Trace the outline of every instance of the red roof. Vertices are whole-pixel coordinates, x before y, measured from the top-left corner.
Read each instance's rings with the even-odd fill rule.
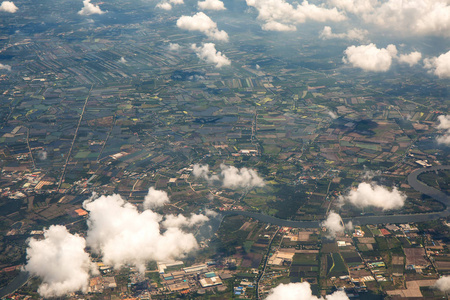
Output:
[[[384,236],[392,234],[389,232],[389,231],[383,228],[384,229],[380,229],[381,232]]]

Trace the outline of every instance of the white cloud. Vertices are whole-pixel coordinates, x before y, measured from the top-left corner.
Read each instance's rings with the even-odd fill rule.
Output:
[[[430,69],[430,71],[440,78],[450,78],[450,51],[448,51],[448,52],[437,57],[428,58],[424,59],[424,64],[425,68]]]
[[[106,12],[102,11],[98,5],[95,5],[90,2],[92,0],[83,0],[83,8],[77,13],[81,15],[85,15],[102,14]]]
[[[175,43],[170,43],[169,46],[169,50],[171,51],[175,51],[175,52],[180,50],[181,48],[181,46],[179,44]]]
[[[435,287],[443,292],[450,292],[450,276],[443,276],[436,281],[435,286]]]
[[[342,219],[339,214],[334,212],[335,211],[330,211],[327,217],[327,219],[320,224],[321,226],[326,227],[327,231],[329,237],[335,238],[337,234],[343,234],[346,228],[350,229],[353,227],[351,222],[348,223],[344,225],[344,223]]]
[[[215,181],[221,181],[222,186],[224,187],[233,189],[244,188],[250,189],[256,187],[263,187],[265,184],[263,179],[258,175],[256,171],[252,169],[244,168],[239,169],[233,166],[228,166],[224,164],[220,164],[221,171],[220,176],[214,175],[210,175],[209,166],[207,165],[203,165],[195,164],[193,170],[193,176],[205,179],[211,183]]]
[[[450,4],[448,0],[411,0],[407,1],[390,0],[376,3],[376,7],[370,12],[362,16],[364,20],[369,23],[373,23],[381,27],[390,31],[398,31],[404,34],[415,36],[420,35],[450,36]]]
[[[42,161],[42,160],[46,160],[47,159],[48,153],[46,151],[42,150],[38,152],[38,159]]]
[[[333,119],[339,118],[338,117],[338,115],[332,111],[327,111],[327,114]]]
[[[403,54],[397,55],[398,52],[396,46],[391,44],[384,48],[379,49],[375,44],[371,43],[367,45],[355,46],[354,45],[347,48],[344,52],[343,62],[362,69],[366,71],[385,72],[389,70],[394,60],[398,60],[398,62],[408,64],[409,66],[413,66],[421,60],[422,56],[420,52],[415,51],[408,54]]]
[[[439,123],[437,127],[439,129],[450,130],[450,115],[441,115],[439,116],[438,117]]]
[[[441,115],[439,116],[438,117],[439,123],[437,127],[437,129],[439,129],[444,130],[444,134],[442,136],[438,136],[436,139],[439,144],[441,144],[450,145],[450,115]]]
[[[356,40],[361,41],[365,40],[368,33],[368,31],[367,30],[359,29],[350,29],[347,33],[343,33],[337,34],[332,32],[332,30],[330,26],[325,26],[321,33],[319,37],[325,40],[328,39],[335,39],[333,38],[341,39]]]
[[[29,246],[27,249],[27,262],[25,269],[33,275],[37,275],[43,280],[38,290],[39,294],[43,297],[59,297],[72,292],[79,291],[86,291],[89,283],[90,272],[96,273],[94,264],[91,261],[87,252],[85,252],[86,243],[83,237],[70,234],[65,226],[57,225],[51,225],[48,230],[44,230],[44,240],[37,240],[33,238],[29,240]]]
[[[88,222],[87,243],[97,253],[101,254],[104,262],[118,268],[128,263],[137,266],[142,273],[145,269],[145,263],[152,260],[161,261],[171,261],[181,257],[198,247],[197,241],[192,233],[187,233],[176,227],[168,227],[162,234],[161,227],[162,216],[150,210],[146,210],[140,213],[135,206],[123,200],[120,195],[102,196],[96,199],[86,200],[82,205],[89,213]]]
[[[214,217],[218,216],[218,213],[210,209],[205,209],[205,212],[206,216],[214,218]]]
[[[339,201],[343,204],[347,202],[357,207],[362,208],[372,206],[385,210],[398,209],[404,206],[404,203],[406,199],[406,195],[402,194],[395,186],[390,192],[386,187],[377,185],[378,184],[372,183],[373,184],[362,182],[364,183],[360,183],[356,189],[352,189],[348,194],[344,196],[340,196]]]
[[[450,1],[446,0],[410,0],[406,1],[392,0],[328,0],[329,4],[345,11],[353,14],[364,22],[370,24],[374,24],[380,28],[389,31],[389,33],[398,33],[402,35],[416,36],[419,35],[429,35],[450,37]]]
[[[221,174],[223,178],[223,186],[227,188],[235,189],[236,188],[248,188],[248,189],[256,187],[263,187],[265,184],[262,178],[258,175],[256,171],[252,169],[244,168],[239,169],[233,166],[227,166],[221,163]]]
[[[378,170],[375,171],[364,168],[365,170],[365,171],[362,176],[362,178],[367,181],[373,180],[372,179],[376,176],[380,176],[382,171]]]
[[[12,1],[3,1],[0,6],[0,12],[2,11],[6,12],[13,13],[17,12],[18,8]]]
[[[323,299],[317,297],[312,294],[311,288],[309,283],[305,281],[306,282],[298,283],[281,284],[271,290],[266,300],[318,300]],[[349,300],[349,299],[344,291],[337,291],[332,294],[325,296],[325,300]]]
[[[172,5],[170,3],[166,2],[163,2],[159,3],[155,6],[158,8],[165,10],[170,10],[172,9]]]
[[[177,26],[182,29],[190,31],[199,31],[203,33],[210,38],[215,40],[222,41],[228,41],[228,34],[222,30],[218,30],[217,24],[208,16],[204,12],[199,12],[193,16],[184,16],[180,17],[177,21]]]
[[[397,51],[395,45],[389,45],[385,48],[378,49],[375,44],[372,43],[367,45],[355,46],[354,45],[349,47],[344,51],[345,55],[343,58],[344,63],[350,64],[354,67],[360,68],[366,71],[385,72],[389,70],[392,63],[392,59],[396,57]]]
[[[209,174],[210,174],[209,165],[206,165],[194,164],[192,174],[196,177],[198,177],[203,178],[209,181],[211,177]]]
[[[265,24],[261,27],[265,30],[282,31],[291,31],[295,29],[295,25],[303,23],[309,20],[318,22],[333,21],[341,21],[346,19],[346,16],[335,8],[330,9],[323,6],[317,6],[306,1],[304,1],[300,4],[295,4],[295,6],[283,0],[246,0],[247,5],[255,8],[258,12],[258,19],[262,20]]]
[[[223,2],[219,0],[207,0],[203,1],[198,1],[198,8],[204,10],[226,10],[226,9]]]
[[[162,223],[163,226],[167,228],[175,227],[176,228],[187,227],[191,227],[196,225],[201,224],[209,220],[207,216],[199,214],[194,214],[189,218],[188,218],[182,215],[169,215],[165,216],[165,220]]]
[[[398,61],[402,63],[405,63],[412,67],[413,66],[417,64],[421,59],[422,58],[422,54],[419,52],[415,51],[408,54],[403,54],[398,57]]]
[[[172,8],[172,4],[176,5],[183,4],[184,4],[184,0],[171,0],[167,1],[163,1],[157,4],[156,7],[165,10],[171,10]]]
[[[214,64],[216,68],[221,68],[221,67],[230,65],[231,63],[229,59],[219,51],[218,52],[215,48],[215,44],[213,43],[205,43],[200,47],[198,47],[194,44],[192,44],[192,48],[200,59],[208,63],[213,64]]]
[[[123,64],[127,63],[127,60],[123,57],[121,57],[119,61],[121,63],[125,63]]]
[[[378,4],[377,3],[377,0],[329,0],[328,2],[333,5],[348,12],[355,14],[358,14],[370,12],[374,10],[374,5]]]
[[[11,66],[2,64],[0,62],[0,70],[5,69],[3,70],[11,71]]]
[[[152,209],[163,206],[167,203],[169,202],[169,198],[167,194],[167,192],[158,190],[157,191],[154,187],[150,187],[147,195],[145,196],[143,205],[145,210],[146,209]]]
[[[295,25],[288,24],[284,24],[276,21],[269,21],[267,22],[261,26],[263,30],[270,31],[277,31],[281,32],[286,31],[296,31],[297,29]]]

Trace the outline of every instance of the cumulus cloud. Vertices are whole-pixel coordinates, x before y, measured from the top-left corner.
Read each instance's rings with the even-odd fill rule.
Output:
[[[332,238],[335,238],[337,234],[343,234],[345,229],[351,229],[353,226],[351,221],[344,225],[344,223],[342,219],[339,214],[334,212],[335,211],[331,211],[328,215],[326,220],[321,223],[321,226],[326,228],[327,230],[328,236]]]
[[[450,115],[439,115],[438,118],[439,123],[437,127],[437,129],[444,130],[444,135],[440,136],[439,135],[436,139],[439,144],[441,144],[450,145]]]
[[[262,178],[258,175],[256,171],[252,169],[244,168],[239,169],[233,166],[227,166],[221,163],[221,174],[223,178],[223,186],[227,188],[233,188],[231,189],[240,188],[246,188],[263,187],[265,184]]]
[[[281,32],[286,31],[284,32],[291,31],[296,31],[297,29],[295,25],[288,24],[284,24],[276,21],[269,21],[267,22],[261,26],[263,30],[270,31],[277,31]]]
[[[399,31],[403,34],[414,35],[412,36],[421,35],[450,36],[450,4],[448,0],[411,0],[407,1],[390,0],[377,2],[373,10],[362,16],[365,22],[375,24],[382,28],[392,31]],[[360,1],[354,0],[355,4]]]
[[[288,300],[318,300],[323,299],[317,297],[312,294],[311,288],[309,283],[305,281],[306,282],[297,283],[281,284],[271,290],[266,300],[281,300],[279,299]],[[349,299],[344,291],[337,291],[332,294],[325,296],[325,300],[349,300]]]
[[[38,152],[38,159],[42,161],[47,159],[48,153],[46,151],[42,150]]]
[[[374,183],[368,183],[364,182],[360,183],[356,189],[352,189],[348,194],[344,196],[340,196],[339,200],[342,204],[349,203],[359,208],[363,208],[365,207],[372,206],[386,210],[398,209],[404,206],[404,203],[406,199],[406,195],[402,194],[395,186],[392,190],[388,190],[385,186],[380,186]]]
[[[194,164],[192,173],[195,177],[199,177],[205,179],[209,181],[211,177],[209,167],[209,165],[206,165]]]
[[[216,68],[220,68],[224,66],[227,66],[231,64],[231,61],[224,55],[219,51],[216,50],[215,45],[214,43],[205,43],[200,47],[198,47],[194,44],[192,44],[192,48],[200,59],[208,63],[213,64],[214,64]]]
[[[119,63],[123,63],[123,64],[127,63],[127,60],[123,57],[122,56],[119,60]]]
[[[180,50],[181,48],[181,46],[179,44],[175,43],[170,43],[169,46],[169,50],[171,51],[175,51],[175,52]]]
[[[397,51],[396,46],[391,44],[384,48],[378,49],[375,44],[371,43],[367,45],[355,46],[354,45],[347,48],[344,52],[343,63],[350,64],[354,67],[360,68],[366,71],[385,72],[389,70],[391,66],[393,58],[397,56]]]
[[[90,2],[92,0],[83,0],[83,8],[77,13],[81,15],[85,15],[102,14],[106,12],[102,11],[98,5],[95,5]]]
[[[190,227],[201,224],[209,220],[207,216],[199,214],[193,214],[192,216],[188,218],[182,215],[169,215],[165,216],[165,220],[162,223],[163,226],[167,228],[175,227],[176,228],[186,227]]]
[[[346,19],[346,15],[334,8],[326,8],[324,5],[318,6],[311,4],[307,1],[303,1],[301,4],[297,3],[294,5],[288,3],[284,0],[246,0],[247,5],[255,8],[258,12],[258,19],[264,22],[263,29],[265,30],[280,31],[291,31],[296,30],[295,25],[303,23],[309,20],[318,22],[335,21],[341,21]]]
[[[439,118],[438,119],[439,123],[437,127],[439,129],[450,130],[450,115],[441,115],[437,117]]]
[[[333,119],[337,119],[338,117],[338,115],[332,111],[328,110],[330,111],[327,111],[327,114]]]
[[[156,7],[165,10],[170,10],[172,9],[172,5],[175,5],[184,4],[184,0],[169,0],[167,1],[163,1],[157,4]]]
[[[325,26],[323,30],[322,30],[320,34],[320,38],[325,40],[328,39],[341,39],[356,40],[361,41],[365,40],[368,33],[368,31],[367,30],[359,29],[351,29],[347,32],[345,33],[341,33],[337,34],[332,32],[332,30],[330,26]]]
[[[104,262],[117,268],[129,264],[137,266],[142,273],[145,269],[145,263],[152,260],[161,261],[171,261],[182,257],[189,252],[198,248],[197,241],[192,233],[186,233],[178,227],[170,226],[162,232],[162,216],[150,210],[139,212],[135,206],[123,200],[119,195],[103,196],[96,199],[86,200],[82,205],[89,213],[88,222],[87,243],[97,253],[101,254]],[[198,223],[198,216],[188,222]]]
[[[18,8],[12,1],[3,1],[0,6],[0,11],[11,13],[13,13],[17,12]]]
[[[5,69],[3,70],[11,71],[11,66],[2,64],[1,62],[0,64],[0,70]]]
[[[450,276],[443,276],[436,281],[435,286],[435,287],[443,292],[450,292]]]
[[[205,212],[206,216],[214,218],[219,215],[218,214],[218,213],[210,209],[206,209]]]
[[[216,175],[210,175],[209,166],[196,164],[193,169],[193,175],[207,180],[208,182],[221,181],[222,186],[224,187],[233,189],[244,188],[250,189],[256,187],[263,187],[265,184],[263,179],[258,175],[256,171],[252,169],[244,168],[239,169],[233,166],[228,166],[224,164],[220,164],[221,171],[220,176]]]
[[[203,1],[198,1],[198,8],[204,10],[226,10],[226,9],[223,2],[219,0],[207,0]]]
[[[170,3],[166,2],[163,2],[159,3],[155,6],[158,8],[165,10],[170,10],[172,9],[172,5]]]
[[[328,0],[329,4],[345,11],[353,14],[367,24],[375,25],[380,29],[387,30],[391,33],[397,33],[403,35],[417,36],[418,35],[430,35],[448,37],[450,36],[450,2],[447,0],[410,0],[406,1],[390,0],[385,0],[381,1],[375,0]]]
[[[181,16],[177,21],[177,25],[180,29],[184,29],[190,31],[199,31],[203,33],[210,38],[215,40],[222,41],[228,41],[228,35],[224,30],[219,30],[216,23],[208,16],[204,12],[199,12],[193,16]]]
[[[86,291],[88,287],[90,272],[96,273],[95,266],[91,261],[87,252],[85,252],[86,243],[84,238],[69,233],[65,226],[57,225],[53,225],[44,231],[44,240],[29,239],[27,253],[27,262],[25,269],[33,275],[39,276],[43,281],[38,290],[39,294],[43,297],[59,297],[72,292],[79,291]]]
[[[144,199],[144,204],[143,202],[144,209],[152,209],[163,206],[167,203],[169,202],[169,198],[167,194],[167,192],[158,190],[157,191],[154,187],[150,187],[148,193]]]
[[[367,13],[372,11],[374,10],[374,6],[377,4],[377,0],[329,0],[328,2],[333,5],[340,9],[342,9],[348,12],[355,14]]]
[[[374,171],[372,170],[366,169],[366,167],[364,168],[365,170],[363,174],[362,173],[362,178],[367,181],[368,181],[372,180],[375,176],[379,176],[381,175],[381,171],[379,170]]]
[[[437,57],[428,58],[424,59],[424,64],[425,68],[429,69],[432,73],[440,78],[450,78],[450,51],[448,51],[448,52]]]
[[[419,52],[415,51],[408,54],[403,54],[398,57],[398,60],[399,62],[408,64],[409,66],[413,66],[417,64],[421,59],[422,58],[422,54]]]

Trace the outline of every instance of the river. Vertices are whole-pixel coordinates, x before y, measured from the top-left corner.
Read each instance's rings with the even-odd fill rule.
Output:
[[[416,190],[435,199],[445,205],[446,209],[439,212],[412,214],[400,214],[377,216],[361,216],[350,218],[345,218],[344,222],[352,221],[354,225],[371,225],[393,223],[400,223],[421,222],[434,220],[440,218],[450,216],[450,197],[443,192],[429,186],[418,180],[419,175],[426,172],[432,172],[440,170],[450,170],[450,166],[434,166],[432,167],[418,169],[412,172],[407,179],[410,186]],[[315,228],[319,227],[322,220],[312,221],[296,221],[280,219],[275,217],[255,212],[241,211],[225,211],[220,213],[225,216],[230,215],[240,215],[253,218],[265,223],[268,223],[279,226],[298,228]]]
[[[354,225],[384,224],[391,223],[400,223],[421,222],[433,220],[450,215],[450,197],[444,193],[421,182],[417,178],[421,173],[443,170],[450,170],[450,166],[433,166],[433,167],[418,169],[412,172],[407,179],[410,186],[416,190],[435,199],[446,206],[446,210],[439,212],[419,214],[412,214],[376,216],[362,216],[346,219],[344,219],[344,222],[352,221]],[[311,221],[296,221],[280,219],[275,217],[255,212],[241,211],[224,211],[219,213],[224,216],[233,215],[240,215],[253,218],[265,223],[269,223],[278,226],[298,228],[318,228],[323,220]],[[21,272],[18,276],[11,281],[8,285],[0,290],[0,298],[14,292],[26,283],[30,275],[26,272]]]

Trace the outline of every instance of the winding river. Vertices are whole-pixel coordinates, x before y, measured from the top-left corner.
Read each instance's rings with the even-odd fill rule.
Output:
[[[423,173],[441,170],[450,170],[450,166],[434,166],[432,167],[418,169],[409,174],[407,178],[408,183],[411,187],[420,192],[435,199],[446,206],[445,210],[439,212],[410,214],[399,214],[379,216],[360,216],[352,218],[345,218],[344,222],[352,221],[354,225],[362,225],[396,223],[400,223],[421,222],[433,220],[450,215],[450,197],[443,192],[429,186],[418,180],[418,176]],[[225,216],[230,215],[240,215],[253,218],[265,223],[281,226],[297,228],[316,228],[320,226],[321,221],[296,221],[280,219],[275,217],[255,212],[241,211],[225,211],[220,213]]]
[[[407,179],[410,186],[416,190],[435,199],[446,206],[445,210],[438,212],[418,214],[405,214],[378,216],[363,216],[345,219],[344,222],[352,221],[354,225],[382,224],[393,223],[404,223],[429,221],[450,215],[450,197],[444,193],[421,182],[417,178],[421,173],[430,172],[441,170],[450,170],[450,166],[433,166],[433,167],[418,169],[412,172]],[[280,219],[275,217],[255,212],[241,211],[225,211],[220,214],[224,216],[233,215],[240,215],[253,218],[262,222],[285,227],[302,228],[319,228],[321,221],[296,221]],[[26,283],[30,276],[27,272],[21,272],[17,277],[10,282],[7,286],[0,289],[0,298],[14,292]]]

